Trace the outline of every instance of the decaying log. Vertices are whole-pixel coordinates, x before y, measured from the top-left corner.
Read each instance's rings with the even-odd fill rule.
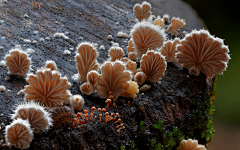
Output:
[[[116,103],[117,108],[110,107],[109,113],[118,113],[125,127],[119,134],[113,123],[89,123],[74,129],[67,127],[62,130],[51,130],[48,132],[34,135],[34,139],[31,144],[30,149],[123,149],[131,148],[146,149],[156,149],[161,145],[169,149],[175,149],[182,138],[193,138],[198,139],[200,144],[206,144],[210,141],[212,134],[211,113],[213,109],[211,96],[213,89],[214,79],[206,79],[205,75],[201,73],[198,77],[188,74],[188,70],[180,68],[176,63],[168,63],[165,75],[162,79],[160,84],[157,83],[151,84],[151,89],[145,92],[140,92],[136,99],[131,99],[119,97]],[[70,77],[77,73],[74,59],[76,47],[81,41],[88,41],[105,46],[105,50],[98,49],[100,54],[97,60],[102,64],[108,57],[108,50],[112,44],[112,41],[124,47],[125,52],[129,38],[120,38],[116,36],[119,31],[129,33],[132,27],[136,22],[132,10],[133,6],[138,0],[128,1],[117,0],[113,2],[109,0],[102,1],[94,0],[48,0],[36,1],[37,4],[41,3],[41,7],[36,6],[35,2],[25,0],[10,0],[6,3],[0,2],[1,13],[0,14],[0,46],[4,46],[0,51],[0,61],[16,45],[21,45],[23,50],[30,48],[34,50],[30,55],[32,63],[32,68],[31,73],[35,74],[37,69],[44,66],[46,60],[52,60],[56,62],[58,69],[63,76],[67,76],[69,81],[72,85],[70,90],[73,95],[77,94],[81,94],[79,87],[81,84]],[[0,93],[0,121],[6,125],[12,123],[9,117],[13,112],[16,105],[24,102],[24,95],[17,95],[17,92],[23,89],[28,84],[25,80],[12,75],[10,77],[7,73],[7,67],[0,67],[0,85],[4,85],[7,90]],[[153,8],[153,14],[160,15],[167,13],[171,16],[186,18],[187,26],[179,31],[179,39],[184,37],[183,31],[188,32],[195,28],[199,29],[204,26],[193,10],[183,2],[176,0],[150,0]],[[83,95],[85,102],[84,108],[90,111],[91,107],[101,108],[105,108],[105,100],[98,98],[96,94],[88,96]],[[0,149],[9,149],[5,144],[4,135],[4,126],[2,125],[0,132]],[[65,33],[68,39],[58,39],[53,36],[56,32]],[[63,50],[71,50],[71,55],[65,55]],[[108,35],[112,35],[114,40],[108,40]],[[168,35],[169,40],[175,37]],[[26,42],[24,39],[29,39],[31,43]],[[11,80],[4,80],[8,76]],[[50,41],[45,38],[50,36]],[[161,127],[161,120],[164,125]],[[44,37],[44,41],[39,40]],[[34,39],[38,42],[34,44]],[[8,9],[6,13],[4,9]],[[119,25],[115,24],[119,21]]]

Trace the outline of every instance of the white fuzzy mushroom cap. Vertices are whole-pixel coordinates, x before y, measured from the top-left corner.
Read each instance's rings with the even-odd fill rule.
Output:
[[[152,24],[149,22],[143,21],[136,24],[131,31],[131,35],[134,47],[134,51],[136,55],[137,58],[140,59],[142,55],[146,53],[148,49],[149,50],[156,50],[162,46],[165,40],[165,34],[163,29],[162,31],[159,27]]]
[[[31,127],[35,133],[38,133],[42,131],[47,131],[52,125],[52,118],[51,118],[49,113],[43,107],[36,103],[32,101],[30,102],[28,102],[18,105],[12,116],[12,118],[13,120],[19,118],[23,119],[24,120],[28,120],[31,126]]]
[[[30,147],[30,144],[33,138],[33,132],[28,121],[27,120],[23,120],[19,118],[20,119],[15,120],[9,125],[7,125],[5,131],[5,135],[6,143],[8,143],[8,145],[13,145],[17,148],[24,149],[26,149]]]
[[[84,98],[80,95],[73,95],[70,99],[70,103],[72,107],[76,110],[80,110],[84,105]]]

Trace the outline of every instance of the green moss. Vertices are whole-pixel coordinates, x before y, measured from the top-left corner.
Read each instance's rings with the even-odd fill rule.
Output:
[[[165,126],[162,120],[159,119],[157,124],[152,125],[147,129],[143,121],[139,121],[138,131],[136,137],[132,140],[131,145],[128,149],[134,150],[138,149],[135,147],[141,147],[141,149],[154,150],[169,150],[176,149],[179,145],[182,140],[191,138],[199,140],[199,143],[203,143],[202,144],[210,142],[210,141],[216,131],[213,128],[212,116],[215,109],[213,105],[213,97],[210,96],[213,94],[205,92],[200,98],[197,97],[189,101],[190,106],[189,114],[190,118],[184,120],[183,124],[186,124],[179,128],[177,127],[173,127]]]

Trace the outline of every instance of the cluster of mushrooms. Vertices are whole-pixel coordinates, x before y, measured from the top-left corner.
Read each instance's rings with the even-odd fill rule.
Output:
[[[165,15],[161,18],[160,16],[156,17],[151,14],[151,5],[146,1],[141,4],[135,4],[133,11],[136,17],[136,23],[133,27],[130,33],[131,38],[128,43],[127,52],[128,57],[125,57],[124,50],[116,44],[109,49],[109,58],[101,65],[97,62],[98,52],[95,46],[89,42],[82,42],[77,47],[77,53],[75,57],[78,73],[73,77],[81,83],[80,89],[83,94],[90,95],[95,92],[101,98],[110,99],[109,103],[114,102],[120,96],[131,98],[135,98],[139,92],[139,86],[141,86],[147,81],[154,83],[159,81],[163,77],[167,67],[167,62],[173,62],[180,67],[187,68],[190,74],[197,76],[202,72],[211,79],[215,74],[221,74],[226,70],[227,64],[230,58],[228,47],[224,45],[223,40],[215,37],[205,30],[194,30],[186,35],[183,39],[177,38],[179,29],[183,28],[186,24],[184,20],[173,17],[169,26],[165,26],[164,23],[169,21],[169,16]],[[63,103],[70,103],[74,109],[80,110],[85,102],[80,95],[72,95],[69,89],[71,85],[68,81],[67,77],[62,77],[54,61],[47,61],[45,67],[38,69],[36,75],[28,73],[31,67],[31,61],[27,53],[19,49],[12,49],[5,57],[6,65],[10,74],[17,75],[21,77],[25,77],[29,85],[25,86],[25,103],[18,106],[12,118],[14,121],[6,127],[6,141],[18,148],[28,148],[31,141],[34,133],[46,130],[52,125],[51,118],[42,106],[50,108],[58,105],[63,105]],[[203,145],[199,145],[197,141],[189,139],[190,140],[184,140],[180,143],[179,150],[202,150],[206,149]],[[176,38],[167,40],[165,33],[169,33]],[[140,63],[140,68],[137,68],[137,63]]]

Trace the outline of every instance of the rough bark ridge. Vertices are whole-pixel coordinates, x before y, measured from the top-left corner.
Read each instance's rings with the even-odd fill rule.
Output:
[[[188,74],[186,69],[179,68],[176,64],[168,63],[166,72],[161,84],[153,83],[151,89],[143,93],[141,91],[136,99],[130,99],[119,97],[116,103],[118,108],[110,107],[109,113],[119,113],[125,128],[118,133],[116,131],[115,126],[112,122],[104,123],[88,123],[75,129],[67,127],[62,130],[51,130],[47,133],[35,134],[30,149],[130,149],[162,149],[175,149],[182,138],[193,138],[198,139],[200,144],[205,144],[211,139],[213,131],[211,121],[211,114],[213,110],[211,95],[214,81],[206,78],[203,73],[197,77]],[[77,73],[74,60],[75,52],[75,47],[82,41],[90,41],[105,46],[106,50],[98,50],[101,55],[97,58],[99,63],[103,63],[108,57],[108,50],[112,43],[107,38],[108,35],[113,35],[113,41],[124,47],[126,53],[127,42],[129,38],[121,38],[115,37],[119,31],[128,33],[135,23],[132,8],[136,1],[114,1],[114,6],[104,1],[92,0],[88,1],[66,0],[42,0],[40,11],[32,5],[32,1],[20,0],[12,0],[6,3],[0,3],[3,13],[0,14],[0,46],[4,47],[0,52],[0,60],[16,45],[21,45],[23,50],[31,47],[35,52],[30,54],[32,62],[32,68],[31,72],[35,74],[37,69],[44,66],[46,60],[52,60],[56,62],[58,69],[63,76],[67,76],[72,85],[70,90],[73,95],[77,94],[81,94],[79,87],[80,83],[73,80],[71,76]],[[0,67],[0,84],[6,86],[7,91],[0,93],[0,115],[0,121],[6,125],[10,124],[9,116],[15,108],[14,106],[24,101],[24,96],[17,95],[18,91],[24,88],[27,83],[24,79],[17,78],[14,76],[9,76],[11,80],[5,81],[7,75],[7,67]],[[96,94],[89,96],[84,95],[85,103],[83,110],[86,109],[90,112],[91,107],[101,108],[105,107],[104,99],[98,98]],[[184,38],[183,31],[190,31],[193,27],[201,28],[201,22],[194,16],[191,25],[180,30],[179,38]],[[169,2],[161,1],[162,6],[158,7],[153,0],[152,7],[160,12],[164,10],[170,10]],[[69,32],[68,39],[57,39],[52,36],[57,32]],[[8,149],[4,144],[4,125],[0,131],[0,149]],[[179,1],[175,0],[182,5],[180,7],[188,9],[188,13],[193,14],[192,10]],[[63,50],[74,48],[70,55],[64,55]],[[25,41],[21,39],[37,40],[36,44],[23,42]],[[42,42],[38,39],[50,37],[50,40],[46,40]],[[169,40],[175,37],[168,35]],[[24,18],[24,14],[28,14],[28,18]],[[4,9],[8,9],[6,15]],[[155,15],[164,15],[160,14],[155,13]],[[119,21],[119,25],[115,24]],[[82,40],[78,39],[82,36]],[[95,112],[94,116],[98,114]]]

